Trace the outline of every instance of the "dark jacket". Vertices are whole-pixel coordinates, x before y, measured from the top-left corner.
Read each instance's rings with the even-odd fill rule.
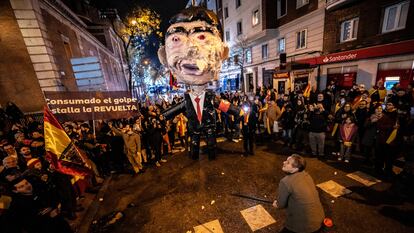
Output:
[[[386,144],[386,142],[392,132],[397,121],[397,111],[392,111],[394,112],[384,112],[384,116],[380,119],[378,120],[377,125],[377,144]],[[397,142],[396,138],[390,145],[394,146]]]
[[[325,132],[327,129],[327,112],[325,111],[320,111],[316,110],[314,111],[310,111],[309,114],[309,123],[310,121],[309,131],[312,132],[318,133]]]
[[[245,135],[253,133],[254,134],[256,129],[257,121],[257,119],[254,112],[250,112],[247,123],[245,123],[246,117],[244,115],[240,117],[240,120],[242,124],[242,134]]]
[[[295,125],[295,114],[293,110],[288,110],[290,111],[285,110],[282,114],[281,119],[281,121],[283,129],[293,129]]]

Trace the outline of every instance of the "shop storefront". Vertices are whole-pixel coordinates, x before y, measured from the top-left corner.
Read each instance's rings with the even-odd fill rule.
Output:
[[[382,80],[387,86],[391,86],[398,81],[402,87],[406,87],[409,83],[414,81],[413,76],[414,62],[414,40],[410,40],[391,44],[380,45],[366,48],[330,54],[313,58],[305,59],[296,62],[312,65],[320,66],[321,73],[320,74],[321,80],[318,84],[319,88],[324,89],[330,83],[335,83],[339,88],[350,89],[354,83],[363,83],[368,88],[376,84],[378,80]]]
[[[390,90],[395,83],[399,83],[401,87],[406,88],[408,84],[414,81],[414,74],[413,70],[414,66],[414,60],[406,60],[404,61],[390,62],[386,62],[378,64],[378,69],[376,81],[378,82],[380,79],[383,83],[387,90]]]
[[[356,66],[341,66],[327,69],[327,78],[326,87],[330,84],[334,84],[338,89],[349,89],[358,81],[356,80],[357,76],[358,66],[354,65]]]
[[[289,81],[290,83],[290,77],[289,72],[283,72],[281,73],[274,73],[273,78],[273,88],[277,90],[279,94],[280,93],[285,93],[290,86]]]
[[[267,70],[263,68],[262,70],[262,74],[263,76],[262,85],[267,89],[272,89],[274,88],[273,83],[273,76],[275,72],[274,69],[270,70]]]
[[[221,92],[228,91],[235,91],[239,90],[240,84],[240,74],[235,74],[233,75],[229,75],[224,77],[220,79],[220,90]]]
[[[304,71],[295,71],[291,72],[293,77],[293,90],[296,91],[304,91],[306,88],[309,82],[309,79],[312,72],[307,70],[302,70]]]

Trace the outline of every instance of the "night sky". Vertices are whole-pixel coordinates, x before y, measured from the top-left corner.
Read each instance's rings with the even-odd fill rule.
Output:
[[[136,6],[147,7],[154,10],[160,15],[162,21],[160,26],[163,33],[164,34],[169,24],[168,22],[171,17],[176,14],[181,10],[184,9],[188,1],[189,0],[91,0],[92,5],[96,6],[98,9],[113,8],[117,9],[121,18],[125,16]],[[154,44],[158,44],[157,40],[153,38],[150,38],[149,46],[146,46],[145,52],[147,57],[149,57],[154,65],[159,64],[157,53],[158,47],[151,46]]]

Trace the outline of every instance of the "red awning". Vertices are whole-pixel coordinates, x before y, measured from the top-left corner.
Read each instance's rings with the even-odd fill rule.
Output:
[[[366,48],[365,48],[336,53],[331,54],[318,57],[299,60],[295,61],[298,63],[307,63],[313,65],[320,65],[332,63],[336,63],[369,58],[389,56],[406,54],[410,53],[414,53],[414,40],[405,41],[391,44],[380,45]]]

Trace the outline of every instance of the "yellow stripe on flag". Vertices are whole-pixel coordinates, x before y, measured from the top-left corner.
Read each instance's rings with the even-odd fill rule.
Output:
[[[332,131],[331,136],[334,136],[336,132],[338,127],[338,123],[335,123]]]
[[[397,131],[399,130],[395,129],[394,129],[391,133],[386,142],[387,144],[391,144],[395,139],[397,135]]]
[[[305,97],[309,97],[310,95],[311,87],[309,82],[303,93],[304,98]]]
[[[56,127],[50,123],[46,121],[44,123],[44,131],[45,145],[46,151],[49,151],[56,155],[59,159],[61,155],[71,142],[70,138],[67,135],[65,131]]]

